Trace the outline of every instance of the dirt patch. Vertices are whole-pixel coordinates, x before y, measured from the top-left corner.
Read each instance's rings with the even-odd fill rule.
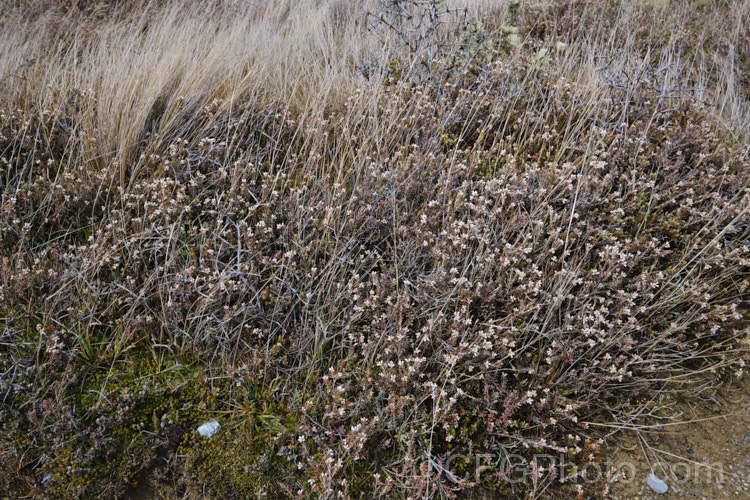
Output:
[[[690,402],[679,402],[672,410],[682,414],[681,418],[690,423],[668,426],[659,431],[647,430],[639,433],[629,432],[620,437],[619,445],[609,457],[609,461],[615,468],[615,476],[619,473],[622,477],[612,484],[609,499],[693,499],[750,498],[750,380],[746,378],[722,390],[714,397]],[[669,491],[661,494],[656,492],[647,485],[646,478],[651,472],[667,484]]]

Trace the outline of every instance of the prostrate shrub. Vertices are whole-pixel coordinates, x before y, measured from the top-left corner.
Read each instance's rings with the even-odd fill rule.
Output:
[[[750,270],[750,158],[740,129],[723,126],[717,117],[746,110],[726,87],[698,88],[696,82],[719,75],[671,60],[671,50],[620,53],[605,31],[580,40],[571,32],[533,25],[522,9],[511,21],[525,38],[520,46],[485,44],[468,59],[450,50],[432,61],[427,79],[383,70],[379,78],[364,79],[356,66],[368,49],[325,29],[342,22],[329,5],[261,7],[221,2],[215,6],[152,5],[94,33],[66,16],[75,34],[14,69],[23,84],[0,87],[0,389],[1,483],[8,493],[58,497],[134,494],[140,481],[167,495],[203,492],[218,498],[450,498],[484,494],[502,497],[582,496],[607,491],[601,450],[616,430],[671,420],[669,392],[706,391],[742,372],[749,346],[740,305],[747,301]],[[273,60],[266,45],[239,46],[248,26],[275,33],[277,47],[307,39],[309,66],[294,66],[294,50]],[[216,39],[203,64],[194,64],[164,33],[191,33]],[[139,77],[122,72],[142,94],[132,94],[111,76],[121,63],[106,60],[105,42],[125,58]],[[307,9],[324,35],[306,39],[298,14]],[[210,440],[195,433],[198,425],[217,419],[223,428]],[[484,19],[481,28],[502,38],[509,25]],[[175,74],[150,75],[137,65],[146,59]],[[350,65],[334,66],[333,53],[348,54]],[[24,25],[32,44],[45,33]],[[236,68],[222,81],[211,69]],[[590,60],[592,46],[602,50],[601,60]],[[16,58],[4,53],[0,72]],[[546,11],[534,19],[551,23]],[[313,80],[303,89],[300,74]]]

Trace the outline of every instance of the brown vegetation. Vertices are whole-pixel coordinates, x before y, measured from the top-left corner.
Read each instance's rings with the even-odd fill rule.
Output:
[[[145,472],[172,494],[229,497],[415,498],[489,494],[535,498],[605,492],[606,483],[586,481],[580,470],[599,460],[605,439],[620,427],[637,428],[644,418],[669,420],[664,395],[672,390],[708,394],[721,380],[741,375],[749,345],[739,306],[747,301],[750,267],[749,128],[750,2],[696,1],[467,2],[466,23],[445,23],[417,44],[404,44],[395,28],[368,32],[367,15],[384,4],[312,1],[224,2],[11,2],[0,18],[0,480],[10,494],[80,498],[126,493]],[[207,419],[219,419],[224,429],[212,440],[201,439],[193,429]],[[552,459],[569,461],[562,479]]]

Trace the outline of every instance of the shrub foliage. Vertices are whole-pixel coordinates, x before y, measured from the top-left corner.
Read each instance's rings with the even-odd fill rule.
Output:
[[[305,93],[290,82],[190,80],[191,73],[170,76],[148,102],[134,101],[116,124],[100,111],[108,102],[102,74],[71,66],[66,88],[52,87],[65,63],[84,64],[107,38],[83,27],[88,18],[107,24],[100,11],[126,9],[121,36],[161,29],[141,24],[140,10],[151,9],[176,26],[195,26],[195,17],[213,16],[218,40],[233,40],[238,6],[229,2],[177,11],[174,5],[132,8],[109,2],[81,11],[10,10],[28,27],[70,22],[74,33],[46,34],[60,43],[12,67],[4,55],[0,99],[0,465],[0,481],[10,492],[62,497],[128,493],[147,480],[173,492],[208,491],[218,497],[446,497],[489,491],[505,496],[603,493],[607,484],[585,481],[582,470],[598,461],[612,431],[650,419],[668,419],[668,391],[705,390],[741,372],[749,348],[740,305],[747,300],[750,265],[750,162],[742,134],[726,116],[743,112],[741,96],[729,93],[722,67],[701,70],[669,58],[675,47],[629,52],[626,58],[585,59],[592,41],[565,29],[568,11],[550,12],[532,2],[520,15],[521,47],[483,51],[481,60],[445,54],[432,61],[427,79],[385,72],[382,79],[363,80],[352,57],[347,78],[356,84],[327,94]],[[193,429],[210,418],[225,426],[212,441],[199,437]],[[540,60],[538,49],[562,39],[566,45]],[[709,91],[696,86],[703,77],[715,79]],[[281,27],[293,14],[273,11]],[[729,8],[707,1],[716,17]],[[74,74],[93,78],[79,88]],[[140,55],[154,48],[132,43]],[[247,22],[267,19],[253,10]],[[567,1],[562,9],[586,8]]]

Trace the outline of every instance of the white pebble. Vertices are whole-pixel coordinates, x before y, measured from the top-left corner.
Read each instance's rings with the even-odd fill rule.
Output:
[[[220,430],[221,426],[217,421],[211,421],[202,424],[197,430],[200,435],[209,438],[213,437],[216,433]]]
[[[658,493],[665,493],[668,491],[668,487],[666,483],[652,473],[648,475],[646,481],[649,487],[654,491]]]

